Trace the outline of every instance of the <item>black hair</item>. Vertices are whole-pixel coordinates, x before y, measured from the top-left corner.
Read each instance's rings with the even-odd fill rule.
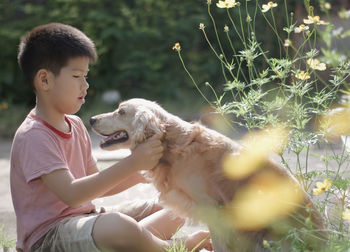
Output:
[[[68,64],[69,59],[76,57],[85,56],[89,58],[91,64],[97,60],[97,55],[94,43],[83,32],[72,26],[59,23],[48,23],[50,24],[41,25],[34,28],[22,37],[19,47],[18,58],[18,63],[26,79],[30,84],[34,90],[34,78],[37,72],[41,69],[46,69],[57,75],[59,74],[61,69]]]

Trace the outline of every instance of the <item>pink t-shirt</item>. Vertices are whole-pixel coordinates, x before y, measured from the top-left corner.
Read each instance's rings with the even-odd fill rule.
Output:
[[[13,141],[11,153],[11,168],[10,177],[12,198],[17,220],[17,247],[28,252],[32,245],[51,229],[55,224],[64,218],[90,212],[96,207],[90,202],[74,208],[69,206],[64,203],[52,192],[47,188],[41,179],[40,176],[51,172],[58,169],[69,169],[75,178],[83,177],[87,175],[87,169],[92,166],[96,165],[96,161],[92,155],[91,143],[89,135],[81,120],[77,116],[67,115],[66,120],[70,126],[70,133],[66,133],[59,131],[44,121],[39,118],[31,111],[17,131]]]

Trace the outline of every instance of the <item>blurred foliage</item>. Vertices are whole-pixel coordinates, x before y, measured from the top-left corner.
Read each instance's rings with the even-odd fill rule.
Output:
[[[51,22],[60,22],[74,26],[80,29],[85,33],[95,42],[99,58],[98,62],[90,67],[89,80],[89,98],[79,115],[83,114],[98,102],[100,94],[106,90],[117,89],[121,94],[121,99],[126,99],[132,97],[142,97],[163,103],[184,104],[184,99],[189,99],[193,104],[202,102],[195,89],[180,65],[176,54],[171,49],[175,42],[179,42],[186,53],[185,60],[191,66],[190,70],[201,85],[208,81],[215,80],[215,89],[222,89],[224,81],[221,73],[221,69],[199,29],[199,23],[203,23],[212,29],[210,18],[206,10],[207,6],[206,0],[166,1],[144,0],[0,0],[0,62],[0,103],[7,102],[9,110],[14,104],[32,107],[35,103],[35,97],[29,86],[25,84],[16,60],[19,41],[22,35],[35,26]],[[270,51],[271,55],[278,53],[274,38],[262,32],[258,32],[257,37]],[[215,18],[218,30],[224,35],[222,31],[225,24],[224,11],[214,7],[213,14]],[[298,5],[302,4],[303,0],[287,1],[291,11]],[[257,31],[262,31],[266,28],[264,22],[256,22]],[[283,13],[277,13],[276,18],[278,24],[283,17]],[[238,23],[240,14],[236,13],[232,16]],[[240,48],[238,39],[233,41],[233,46]],[[212,93],[209,89],[204,88],[204,92],[210,97]],[[3,109],[0,115],[2,125],[5,114]],[[215,34],[209,33],[209,39],[213,42]],[[217,49],[219,44],[213,44]]]
[[[199,23],[208,19],[202,9],[206,7],[205,2],[198,0],[184,1],[126,0],[122,1],[58,0],[39,1],[3,0],[0,4],[0,45],[3,49],[0,53],[0,100],[4,99],[9,103],[17,103],[34,104],[34,97],[28,86],[24,85],[16,60],[16,56],[20,37],[34,26],[50,22],[60,22],[72,25],[82,30],[95,42],[99,57],[97,64],[91,67],[89,77],[91,97],[103,90],[112,89],[118,89],[121,93],[123,99],[135,96],[141,96],[153,99],[180,99],[182,93],[191,91],[193,87],[187,80],[187,76],[183,74],[176,57],[171,50],[172,44],[181,37],[184,45],[189,52],[188,56],[193,64],[203,66],[201,70],[193,69],[203,80],[211,76],[215,76],[217,71],[208,60],[208,53],[201,50],[203,45],[200,32],[193,34]]]
[[[35,100],[29,86],[25,84],[17,64],[16,58],[20,37],[35,26],[51,22],[60,22],[72,25],[80,29],[93,39],[96,44],[99,60],[96,65],[91,67],[89,77],[91,97],[107,89],[118,89],[121,93],[123,99],[138,96],[160,100],[173,99],[178,102],[184,93],[195,91],[178,63],[177,58],[171,51],[173,44],[181,38],[181,44],[186,53],[187,60],[193,67],[191,71],[198,75],[199,82],[203,83],[209,79],[220,79],[220,70],[213,57],[209,57],[210,52],[206,50],[207,45],[198,28],[199,23],[209,23],[205,0],[171,1],[141,0],[35,0],[1,0],[0,5],[0,45],[2,49],[0,53],[0,101],[4,100],[10,104],[15,103],[33,105]],[[213,13],[216,17],[219,31],[223,29],[224,24],[220,23],[222,11],[218,9],[218,13]],[[200,70],[194,67],[200,66]]]

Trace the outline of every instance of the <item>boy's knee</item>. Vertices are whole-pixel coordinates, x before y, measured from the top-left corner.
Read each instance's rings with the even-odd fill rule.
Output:
[[[94,226],[92,234],[94,240],[96,244],[99,248],[121,249],[125,248],[132,247],[135,242],[135,239],[137,239],[141,236],[143,231],[141,226],[132,218],[126,215],[118,213],[109,213],[105,214],[101,214],[97,219]]]

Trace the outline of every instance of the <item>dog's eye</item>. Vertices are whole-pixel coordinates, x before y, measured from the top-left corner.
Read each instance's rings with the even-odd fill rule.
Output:
[[[124,115],[125,114],[125,110],[123,109],[119,109],[118,112],[119,115]]]

